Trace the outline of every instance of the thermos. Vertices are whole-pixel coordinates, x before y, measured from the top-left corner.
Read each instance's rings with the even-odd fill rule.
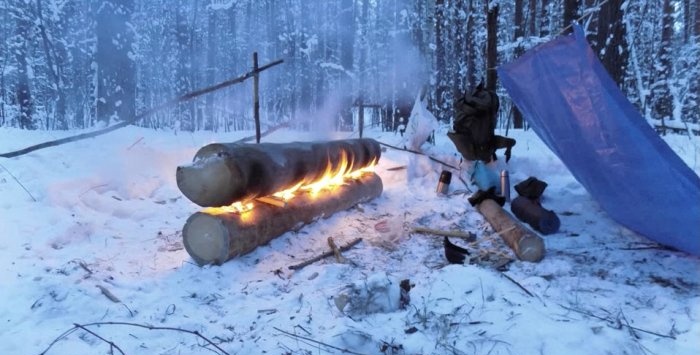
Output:
[[[503,196],[504,197],[506,202],[510,202],[510,185],[509,174],[507,170],[502,170],[500,174],[500,190],[501,196]]]
[[[436,191],[438,195],[445,195],[448,193],[449,185],[451,181],[452,173],[448,171],[443,170],[441,174],[440,175],[439,180]]]

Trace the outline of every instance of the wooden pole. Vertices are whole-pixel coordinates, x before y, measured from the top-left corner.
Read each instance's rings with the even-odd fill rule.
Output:
[[[505,211],[494,200],[486,199],[477,206],[477,209],[498,233],[506,243],[515,253],[520,260],[532,262],[539,262],[544,257],[545,251],[544,241],[537,235],[521,224]]]
[[[259,82],[258,53],[254,51],[253,56],[253,70],[254,74],[253,79],[253,90],[254,112],[254,116],[256,136],[256,143],[260,143],[261,136],[260,119],[259,89]]]
[[[225,81],[206,88],[200,89],[172,99],[139,114],[130,119],[100,130],[80,134],[59,139],[38,144],[25,148],[16,151],[0,154],[0,157],[9,158],[23,155],[38,150],[98,136],[127,126],[134,123],[139,120],[163,109],[179,103],[187,101],[197,97],[244,81],[256,74],[284,62],[281,59],[274,62],[269,63],[261,67],[255,72],[248,72],[236,78]]]
[[[358,100],[359,108],[358,116],[359,128],[359,138],[363,138],[364,118],[364,106],[362,97],[361,96]]]

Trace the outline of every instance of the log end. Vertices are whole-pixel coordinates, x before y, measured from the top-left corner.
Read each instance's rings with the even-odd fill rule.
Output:
[[[523,261],[533,262],[537,262],[541,261],[544,257],[545,252],[545,248],[543,240],[539,236],[527,234],[522,236],[518,243],[518,250],[515,251],[519,259]]]
[[[198,265],[215,264],[220,265],[229,259],[229,241],[228,232],[221,220],[206,213],[199,212],[192,215],[187,221],[183,229],[183,243],[186,250]]]
[[[234,188],[241,184],[234,181],[234,176],[239,177],[234,170],[233,172],[224,159],[213,157],[212,158],[201,160],[189,165],[178,167],[176,173],[176,179],[178,187],[185,196],[193,202],[203,207],[215,207],[229,205],[232,201],[228,198],[235,193]]]

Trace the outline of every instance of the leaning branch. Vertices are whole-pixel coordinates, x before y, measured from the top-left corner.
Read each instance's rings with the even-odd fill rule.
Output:
[[[298,264],[287,267],[292,270],[298,270],[304,267],[321,260],[328,257],[335,255],[333,250],[324,253],[313,258]],[[347,244],[340,247],[337,249],[341,252],[347,251],[357,244],[362,241],[362,238],[358,238],[353,240]]]
[[[19,150],[1,154],[0,157],[11,158],[23,155],[38,150],[68,143],[105,134],[132,124],[147,116],[164,109],[175,104],[181,103],[203,95],[244,81],[252,77],[258,73],[274,66],[283,63],[281,59],[258,68],[243,75],[206,88],[200,89],[172,99],[145,111],[128,120],[121,122],[115,125],[91,132],[42,143]]]

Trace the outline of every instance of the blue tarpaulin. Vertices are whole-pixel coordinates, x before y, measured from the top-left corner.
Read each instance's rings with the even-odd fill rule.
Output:
[[[532,49],[513,62],[499,67],[498,72],[503,85],[532,128],[611,217],[620,224],[659,243],[700,256],[700,178],[671,149],[657,134],[621,92],[590,48],[580,27],[576,26],[573,35],[560,37]]]

